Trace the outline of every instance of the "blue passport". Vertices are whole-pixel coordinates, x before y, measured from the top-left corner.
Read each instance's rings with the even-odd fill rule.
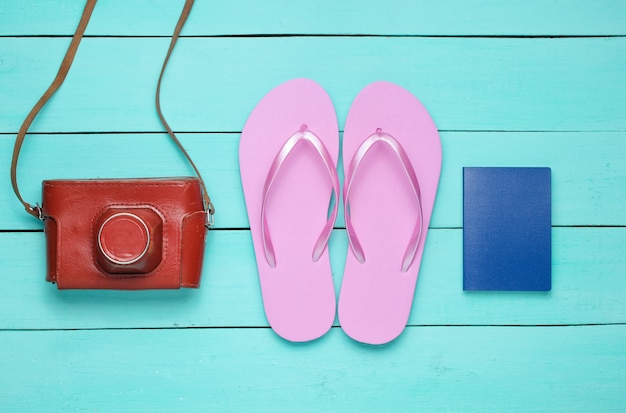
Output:
[[[463,172],[463,289],[471,291],[551,291],[551,168],[511,167],[464,167]]]

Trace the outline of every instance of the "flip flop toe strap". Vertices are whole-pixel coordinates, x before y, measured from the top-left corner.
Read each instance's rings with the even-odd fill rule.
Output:
[[[306,143],[312,146],[323,162],[333,185],[334,205],[331,213],[318,238],[314,246],[312,254],[312,261],[317,262],[326,248],[338,211],[339,182],[335,164],[332,157],[323,143],[314,133],[307,129],[307,125],[302,125],[299,131],[295,133],[284,143],[271,165],[265,181],[262,198],[261,217],[261,233],[265,256],[268,265],[272,268],[276,268],[276,258],[274,249],[270,234],[266,211],[266,206],[271,190],[272,186],[284,163],[297,145]],[[333,200],[332,195],[329,204]]]
[[[392,136],[384,132],[380,128],[374,133],[364,140],[355,153],[346,172],[345,181],[343,191],[345,224],[351,249],[359,262],[363,263],[366,261],[363,249],[359,241],[350,216],[350,192],[358,169],[363,159],[371,148],[378,144],[384,144],[388,146],[398,158],[407,178],[418,205],[418,217],[404,255],[401,268],[402,272],[406,272],[413,262],[415,257],[422,234],[423,220],[423,216],[420,186],[413,167],[409,158],[405,151],[397,140]]]

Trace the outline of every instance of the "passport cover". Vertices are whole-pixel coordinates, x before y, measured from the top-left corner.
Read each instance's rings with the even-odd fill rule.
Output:
[[[470,291],[550,291],[551,285],[551,168],[519,167],[464,167],[463,172],[464,187],[463,222],[463,289]]]

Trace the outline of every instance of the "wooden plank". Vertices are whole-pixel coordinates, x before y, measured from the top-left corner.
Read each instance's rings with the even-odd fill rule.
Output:
[[[336,328],[318,341],[298,345],[284,341],[267,329],[226,329],[0,332],[1,370],[0,402],[6,411],[79,411],[222,412],[273,411],[280,412],[335,411],[349,412],[452,411],[474,412],[583,411],[621,412],[626,402],[626,354],[623,347],[626,337],[626,325],[551,328],[533,327],[411,327],[394,343],[380,347],[358,345]]]
[[[207,246],[202,287],[198,290],[125,292],[105,291],[57,291],[55,286],[45,282],[44,237],[42,233],[0,233],[0,329],[128,328],[191,327],[243,327],[266,326],[251,239],[248,231],[223,231],[211,231]],[[626,228],[553,228],[553,290],[548,293],[470,293],[462,292],[462,230],[430,230],[412,312],[409,323],[413,325],[554,325],[626,323],[626,277]],[[336,291],[339,294],[348,245],[344,230],[336,230],[331,238],[330,251]]]
[[[235,2],[196,2],[183,35],[297,34],[440,35],[625,35],[626,6],[620,1],[600,0],[596,1],[520,0],[502,2],[495,0],[423,0],[418,2],[395,0],[359,2],[354,0],[346,1],[321,0],[310,2],[281,0],[260,2],[252,0]],[[170,36],[183,1],[145,0],[129,2],[121,0],[109,0],[98,3],[87,31],[87,35]],[[83,0],[26,1],[12,2],[5,0],[0,3],[0,35],[9,36],[32,35],[71,35],[79,18],[84,4]]]
[[[626,90],[626,2],[577,0],[435,0],[313,1],[235,2],[197,2],[164,82],[164,110],[175,129],[194,133],[180,135],[207,178],[218,208],[218,230],[210,232],[203,285],[200,290],[126,292],[104,291],[60,291],[44,281],[44,236],[37,222],[22,212],[10,189],[7,155],[0,161],[0,251],[0,411],[239,411],[461,411],[465,412],[590,411],[624,411],[626,375],[626,215],[622,212],[626,194],[626,116],[622,106]],[[316,342],[297,345],[283,341],[268,328],[264,315],[237,166],[238,134],[252,108],[268,90],[291,77],[311,77],[326,87],[336,107],[341,128],[354,95],[367,83],[383,78],[406,86],[422,100],[443,132],[444,164],[438,198],[409,327],[396,342],[377,348],[352,342],[337,326]],[[28,199],[38,200],[41,178],[115,176],[187,175],[191,171],[163,134],[153,108],[155,80],[183,0],[100,1],[69,79],[33,128],[41,132],[80,132],[73,135],[41,134],[28,139],[19,178]],[[553,181],[553,267],[552,293],[463,293],[462,288],[462,166],[551,166]],[[85,0],[0,1],[0,153],[9,154],[18,125],[55,74]],[[347,245],[343,228],[332,235],[330,250],[337,293],[340,288]],[[600,38],[562,38],[566,36],[609,36]]]
[[[385,79],[402,85],[417,95],[429,110],[440,130],[551,131],[626,131],[626,113],[622,108],[626,85],[623,57],[626,53],[626,38],[504,38],[292,37],[264,38],[185,38],[180,41],[163,85],[163,109],[175,130],[201,132],[235,132],[241,130],[250,111],[269,90],[288,79],[298,77],[311,77],[327,89],[334,103],[341,128],[352,100],[360,90],[370,82]],[[34,132],[77,132],[162,131],[153,104],[156,79],[168,42],[167,38],[87,38],[81,47],[67,81],[32,127]],[[67,38],[0,38],[0,108],[0,132],[14,133],[36,100],[52,79],[68,43]]]
[[[623,212],[626,194],[621,188],[626,188],[626,133],[526,133],[442,132],[444,160],[439,190],[431,226],[437,228],[462,227],[462,166],[548,166],[552,168],[553,224],[559,226],[588,225],[626,225],[626,216]],[[188,175],[193,173],[165,134],[41,135],[34,134],[27,138],[20,161],[19,180],[25,198],[34,203],[41,199],[41,180],[57,178],[133,177],[140,176],[171,176]],[[241,189],[238,160],[239,134],[179,134],[182,140],[207,180],[211,194],[218,210],[217,228],[248,228],[249,224]],[[13,194],[8,173],[11,159],[2,156],[0,165],[0,199],[0,229],[41,229],[41,224],[25,213]],[[11,153],[14,139],[13,135],[0,136],[0,153]],[[337,227],[343,227],[343,216],[340,212]]]

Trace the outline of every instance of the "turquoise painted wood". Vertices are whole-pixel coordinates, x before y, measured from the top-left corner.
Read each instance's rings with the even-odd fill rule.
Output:
[[[8,173],[13,140],[23,118],[52,79],[79,18],[84,1],[0,1],[0,172],[0,244],[0,410],[9,412],[142,411],[345,411],[366,412],[445,411],[476,412],[583,411],[622,412],[626,403],[626,209],[626,24],[626,1],[532,0],[315,1],[219,2],[197,0],[163,83],[163,111],[206,177],[218,210],[217,229],[209,234],[201,290],[124,292],[106,291],[59,291],[45,281],[44,235],[38,222],[25,214],[12,194]],[[440,185],[409,325],[399,340],[377,348],[350,341],[337,322],[329,334],[314,342],[296,345],[276,337],[264,317],[248,222],[239,179],[237,155],[240,131],[254,105],[275,85],[297,76],[311,77],[328,89],[342,129],[353,97],[369,82],[386,78],[415,92],[431,113],[441,133],[444,157]],[[100,1],[68,79],[34,124],[20,161],[19,181],[28,200],[39,201],[41,179],[56,178],[187,175],[192,172],[164,134],[153,107],[156,79],[182,0]],[[553,290],[548,293],[464,293],[462,289],[462,166],[551,166],[553,190]],[[343,219],[339,218],[329,246],[336,289],[340,289],[347,246]]]
[[[626,75],[623,58],[626,54],[626,37],[600,38],[501,38],[309,37],[183,38],[175,52],[163,84],[163,109],[176,131],[207,132],[236,132],[241,130],[248,115],[262,95],[283,81],[298,77],[311,77],[325,87],[334,103],[341,129],[352,100],[359,90],[372,81],[383,79],[400,84],[418,95],[441,130],[556,131],[626,131],[626,114],[623,108]],[[85,38],[67,81],[32,127],[33,132],[77,132],[162,131],[153,107],[156,80],[168,43],[168,38],[106,38]],[[16,132],[22,119],[52,80],[69,42],[66,38],[23,38],[0,38],[3,64],[0,68],[0,107],[5,108],[0,117],[0,132]]]
[[[267,326],[263,311],[250,232],[218,230],[211,233],[208,241],[202,288],[198,290],[125,292],[105,291],[57,291],[55,286],[45,283],[44,237],[42,233],[0,233],[0,274],[9,274],[0,280],[0,329],[22,329],[224,327],[230,326],[245,327]],[[553,228],[553,290],[547,293],[467,293],[462,291],[462,229],[434,229],[430,231],[410,320],[410,325],[528,325],[620,324],[626,319],[626,228],[568,228]],[[346,230],[335,230],[330,243],[330,251],[336,290],[340,290],[347,247]],[[17,263],[11,257],[21,257]],[[21,252],[27,245],[29,251]]]
[[[554,36],[589,35],[600,36],[625,34],[626,5],[622,1],[608,0],[585,1],[579,0],[516,0],[504,2],[496,0],[422,0],[418,1],[386,0],[363,1],[351,0],[338,1],[331,0],[301,1],[279,0],[269,1],[242,0],[235,2],[198,1],[183,31],[184,36],[221,36],[270,34],[391,35],[445,35],[450,36],[469,35]],[[108,0],[97,5],[86,35],[170,36],[176,22],[169,17],[180,12],[180,2],[165,0]],[[43,2],[1,0],[0,11],[3,16],[3,24],[0,28],[0,35],[72,35],[85,3],[79,0],[50,0]]]
[[[353,342],[338,328],[315,342],[298,345],[281,340],[268,329],[214,329],[2,332],[3,354],[0,365],[5,376],[0,402],[14,411],[47,411],[254,412],[335,411],[339,412],[490,411],[524,412],[533,411],[622,411],[624,406],[623,386],[626,378],[624,347],[626,326],[553,327],[410,327],[396,342],[384,348],[370,347]]]
[[[626,187],[626,132],[603,132],[520,133],[498,132],[442,132],[441,137],[445,156],[431,228],[462,228],[462,167],[487,165],[496,166],[550,166],[552,170],[553,189],[553,224],[559,226],[602,225],[626,225],[626,191],[614,189]],[[71,178],[187,175],[193,173],[165,134],[39,135],[28,136],[20,162],[19,179],[25,197],[34,203],[41,199],[41,179]],[[238,165],[239,133],[179,134],[207,181],[219,208],[217,228],[248,228],[248,220],[242,193]],[[5,211],[0,217],[0,229],[41,229],[41,224],[24,213],[12,193],[9,179],[0,176],[0,210]],[[0,153],[10,153],[14,140],[14,135],[0,135]],[[0,171],[9,169],[10,158],[0,158]],[[51,149],[65,155],[56,159],[49,156]],[[341,213],[336,227],[344,227]],[[138,159],[137,153],[145,154]]]

